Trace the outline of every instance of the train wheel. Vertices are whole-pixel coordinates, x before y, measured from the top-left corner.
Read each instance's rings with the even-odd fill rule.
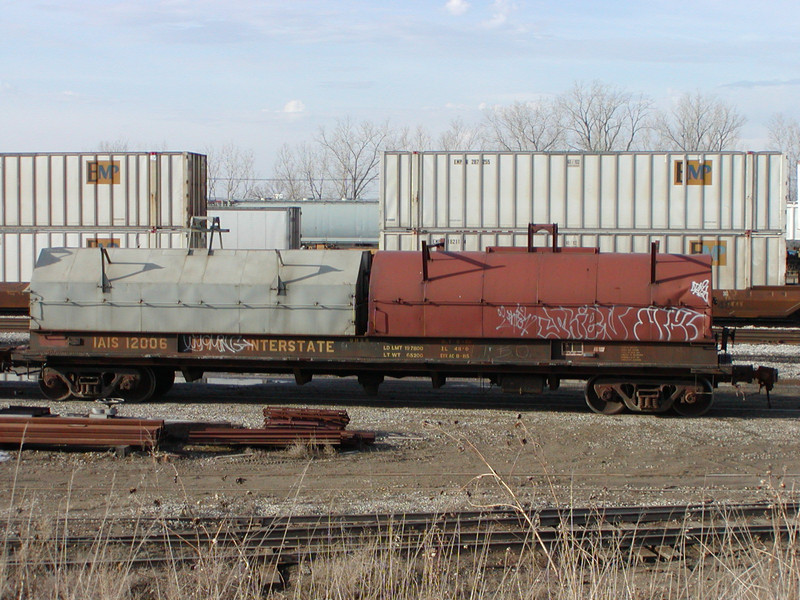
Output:
[[[153,370],[156,381],[155,389],[153,395],[154,398],[158,398],[168,393],[173,386],[175,379],[175,371],[170,368],[155,368]]]
[[[123,400],[128,403],[137,403],[149,401],[154,396],[156,389],[156,377],[153,369],[146,367],[138,368],[136,375],[127,375],[123,377],[118,387],[118,393]]]
[[[72,396],[69,386],[60,373],[54,369],[48,367],[44,367],[40,375],[38,382],[40,389],[46,398],[55,401],[63,401],[70,400]]]
[[[674,403],[672,407],[679,415],[690,417],[696,417],[705,414],[710,408],[713,403],[713,388],[710,382],[705,379],[700,379],[693,388],[688,388]]]
[[[609,415],[613,415],[622,413],[626,407],[622,398],[614,391],[610,385],[603,385],[607,382],[602,378],[596,377],[588,380],[585,390],[586,403],[594,413]]]

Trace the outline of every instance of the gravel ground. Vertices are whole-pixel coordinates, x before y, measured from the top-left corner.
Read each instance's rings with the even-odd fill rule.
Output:
[[[121,407],[121,415],[171,419],[222,420],[258,427],[266,404],[345,408],[351,416],[350,428],[377,431],[377,445],[364,451],[310,451],[302,447],[279,451],[198,448],[161,450],[119,458],[110,453],[6,451],[7,461],[0,463],[0,508],[12,514],[154,516],[158,515],[281,514],[430,510],[437,511],[516,502],[526,505],[652,503],[760,500],[795,496],[800,448],[800,384],[783,379],[772,395],[772,410],[756,386],[720,387],[713,411],[699,419],[641,415],[597,416],[586,409],[580,385],[569,384],[540,396],[509,396],[476,382],[456,381],[437,391],[424,381],[386,381],[377,400],[366,398],[354,379],[321,378],[299,388],[289,379],[239,380],[222,378],[218,384],[178,384],[162,402]],[[0,404],[46,405],[33,383],[0,383]],[[51,404],[52,411],[87,413],[94,403]],[[774,359],[795,366],[789,352]]]
[[[737,344],[728,348],[735,364],[746,364],[750,363],[779,369],[779,380],[800,380],[800,346],[796,345],[766,344]]]

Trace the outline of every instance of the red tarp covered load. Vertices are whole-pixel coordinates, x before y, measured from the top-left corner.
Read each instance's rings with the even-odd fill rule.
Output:
[[[369,334],[374,336],[462,338],[573,339],[606,341],[687,342],[712,340],[710,295],[711,275],[710,256],[657,254],[654,269],[651,254],[605,254],[590,252],[523,252],[431,252],[426,261],[424,253],[382,252],[375,255],[372,266],[369,305]]]

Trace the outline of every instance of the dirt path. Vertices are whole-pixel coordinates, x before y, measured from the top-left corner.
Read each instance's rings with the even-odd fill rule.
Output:
[[[278,452],[243,449],[215,453],[202,448],[178,453],[164,450],[118,458],[109,453],[5,451],[7,461],[0,463],[0,509],[16,514],[135,515],[248,513],[271,514],[453,509],[485,504],[516,502],[533,505],[611,503],[673,503],[712,500],[744,501],[794,495],[800,472],[800,385],[783,385],[772,394],[773,410],[767,410],[765,398],[746,387],[747,400],[722,387],[711,414],[695,419],[638,415],[598,416],[585,409],[581,388],[573,386],[538,397],[514,398],[472,383],[457,382],[435,391],[427,382],[388,382],[381,387],[380,406],[364,406],[365,397],[353,380],[324,379],[299,388],[287,380],[273,379],[263,385],[178,385],[161,403],[123,407],[121,415],[176,419],[224,420],[258,426],[264,404],[285,404],[346,408],[351,416],[350,428],[377,431],[377,445],[366,451],[308,453],[303,447]],[[0,389],[0,404],[45,405],[34,386],[5,384]],[[91,403],[51,405],[54,412],[87,412]],[[495,469],[501,480],[488,475]]]

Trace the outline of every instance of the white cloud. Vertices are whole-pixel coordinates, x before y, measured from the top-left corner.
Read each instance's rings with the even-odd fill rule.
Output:
[[[498,27],[506,23],[512,10],[516,7],[508,0],[494,0],[492,4],[492,15],[490,20],[486,22],[486,25],[490,27]]]
[[[454,15],[461,15],[465,13],[469,8],[469,3],[465,0],[448,0],[445,5],[447,11]]]
[[[304,103],[300,100],[291,100],[286,103],[282,111],[283,113],[290,114],[296,114],[305,112],[305,107]]]

